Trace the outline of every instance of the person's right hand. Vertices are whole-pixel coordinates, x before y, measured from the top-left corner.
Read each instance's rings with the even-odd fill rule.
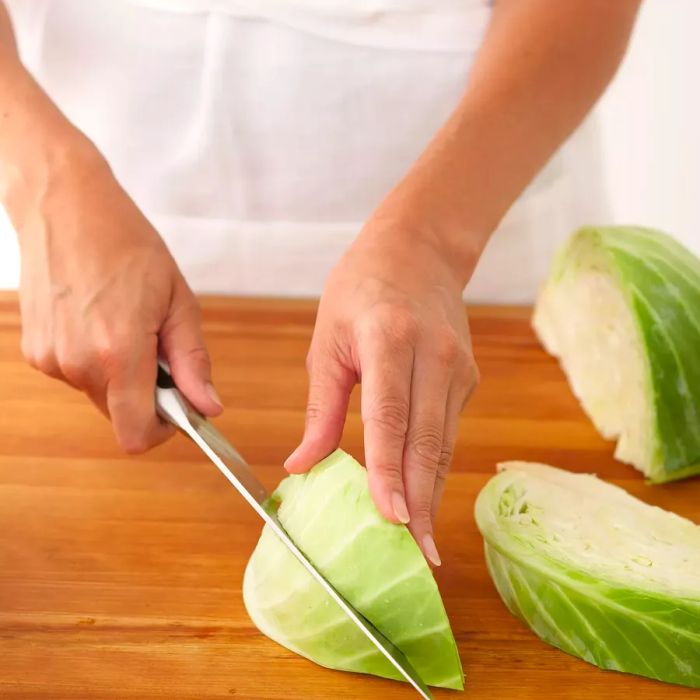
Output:
[[[105,161],[96,153],[91,157],[79,158],[50,178],[33,204],[23,206],[13,219],[20,235],[21,257],[20,303],[22,318],[22,352],[32,366],[81,390],[111,419],[120,446],[128,452],[141,452],[165,440],[174,431],[155,415],[154,394],[158,354],[168,361],[176,385],[200,412],[210,416],[221,412],[221,405],[211,383],[210,360],[201,335],[199,306],[161,238],[117,182]]]

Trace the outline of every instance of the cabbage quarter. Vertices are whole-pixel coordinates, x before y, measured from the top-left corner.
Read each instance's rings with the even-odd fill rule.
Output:
[[[559,358],[575,394],[603,437],[617,440],[615,457],[640,469],[653,482],[664,482],[700,473],[700,260],[669,236],[654,230],[628,227],[590,227],[579,230],[562,249],[536,304],[533,326],[547,350]]]
[[[481,491],[475,506],[476,521],[484,538],[486,562],[493,582],[509,610],[524,621],[542,640],[600,667],[700,688],[700,528],[690,521],[636,499],[619,488],[590,475],[575,474],[539,464],[507,462]]]

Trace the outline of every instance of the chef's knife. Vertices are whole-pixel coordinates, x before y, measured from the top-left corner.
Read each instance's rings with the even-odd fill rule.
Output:
[[[338,592],[315,567],[287,534],[270,503],[267,491],[237,451],[204,416],[197,412],[178,390],[164,364],[159,364],[156,391],[156,404],[159,414],[189,436],[209,458],[263,520],[266,524],[270,526],[284,544],[349,618],[425,700],[433,700],[430,691],[402,652],[381,633]]]

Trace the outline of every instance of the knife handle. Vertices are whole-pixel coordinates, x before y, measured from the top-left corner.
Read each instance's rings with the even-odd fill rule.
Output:
[[[169,371],[166,361],[158,360],[157,376],[156,380],[155,395],[156,410],[161,418],[190,435],[193,429],[192,420],[203,419],[178,389]]]
[[[157,373],[156,386],[163,389],[175,389],[176,385],[169,372],[169,368],[165,361],[159,360],[158,362]]]

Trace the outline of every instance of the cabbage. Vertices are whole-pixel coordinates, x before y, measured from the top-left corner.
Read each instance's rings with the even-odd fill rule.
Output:
[[[433,574],[406,526],[390,524],[378,513],[369,493],[366,470],[340,449],[303,475],[292,475],[283,480],[271,498],[278,504],[277,516],[292,539],[337,590],[403,652],[423,680],[430,685],[462,690],[463,676],[457,648]],[[264,634],[287,648],[326,667],[403,680],[391,664],[355,626],[270,529],[265,527],[247,566],[243,586],[244,603],[253,622]]]
[[[600,667],[621,671],[700,688],[700,527],[676,515],[640,502],[621,489],[589,475],[574,474],[543,465],[512,462],[500,465],[502,471],[488,482],[478,496],[475,508],[477,523],[484,538],[487,567],[502,599],[511,612],[521,618],[544,641]]]
[[[574,390],[599,432],[608,439],[618,439],[615,457],[638,468],[653,482],[662,482],[700,473],[700,260],[670,237],[654,230],[624,227],[585,228],[576,233],[561,252],[537,302],[532,324],[548,352],[558,356]]]

